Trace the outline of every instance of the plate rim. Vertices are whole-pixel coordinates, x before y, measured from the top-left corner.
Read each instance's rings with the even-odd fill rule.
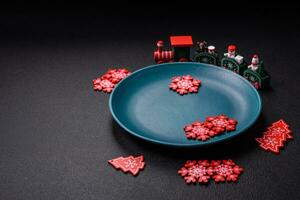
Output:
[[[231,71],[227,69],[225,69],[219,66],[204,63],[192,62],[174,62],[172,63],[166,63],[150,65],[137,70],[133,72],[128,76],[118,83],[110,95],[109,100],[109,109],[115,121],[126,131],[136,137],[153,143],[163,145],[165,146],[180,147],[188,148],[193,147],[197,147],[210,145],[226,141],[235,137],[241,134],[251,127],[257,120],[261,114],[262,108],[262,101],[260,96],[256,88],[247,80],[242,76]],[[157,140],[140,135],[126,127],[118,118],[115,113],[112,107],[113,96],[122,83],[130,77],[142,71],[144,71],[166,65],[175,65],[177,64],[186,64],[199,65],[207,67],[212,67],[218,70],[224,71],[226,73],[230,73],[235,76],[237,77],[250,86],[254,92],[256,97],[257,97],[258,103],[258,110],[256,114],[256,117],[246,126],[235,133],[234,134],[222,139],[214,141],[209,141],[209,140],[204,143],[186,144],[181,144]]]

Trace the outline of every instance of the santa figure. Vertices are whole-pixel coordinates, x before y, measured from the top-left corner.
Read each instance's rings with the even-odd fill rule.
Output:
[[[259,67],[259,59],[257,55],[253,55],[251,63],[248,67],[250,69],[254,71],[257,71]]]
[[[215,52],[215,46],[210,45],[209,47],[208,45],[208,53],[210,54],[214,54]]]
[[[225,55],[223,56],[227,56],[226,57],[235,59],[238,63],[238,64],[242,64],[243,62],[243,56],[239,55],[237,55],[236,50],[236,46],[234,45],[229,45],[228,48],[228,52],[223,54]]]
[[[223,55],[226,56],[230,58],[235,58],[236,56],[236,46],[234,45],[229,45],[228,48],[228,52]]]

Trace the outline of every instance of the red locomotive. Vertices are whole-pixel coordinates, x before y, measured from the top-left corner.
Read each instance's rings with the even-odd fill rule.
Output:
[[[163,41],[158,41],[157,44],[157,51],[154,52],[154,59],[156,63],[160,64],[162,63],[174,61],[173,58],[174,60],[174,52],[172,51],[164,51],[163,48]]]
[[[163,48],[163,41],[158,41],[157,44],[157,51],[154,52],[154,58],[155,62],[159,64],[161,63],[172,62],[176,61],[177,62],[183,62],[190,61],[190,49],[193,45],[192,37],[190,36],[171,36],[170,38],[172,49],[171,51],[164,51]]]

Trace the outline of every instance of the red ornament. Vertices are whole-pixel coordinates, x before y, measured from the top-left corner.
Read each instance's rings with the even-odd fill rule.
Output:
[[[271,124],[273,125],[269,127],[268,128],[269,131],[282,132],[280,133],[285,134],[288,139],[292,139],[293,138],[292,133],[292,132],[289,128],[289,126],[285,121],[281,119],[282,120],[277,121]]]
[[[115,86],[115,84],[110,81],[106,79],[100,80],[102,79],[98,78],[94,80],[93,79],[94,90],[97,91],[101,91],[109,93],[112,91]]]
[[[237,121],[228,117],[225,115],[222,114],[214,117],[207,117],[206,120],[206,126],[210,128],[216,132],[218,135],[218,133],[222,133],[225,131],[229,131],[227,132],[234,131],[236,128]]]
[[[217,115],[219,116],[211,117],[207,117],[205,122],[195,122],[189,125],[185,126],[184,130],[186,133],[186,137],[189,139],[197,139],[203,141],[207,140],[214,136],[222,133],[226,131],[234,131],[236,128],[237,121],[228,117],[225,115]]]
[[[189,75],[187,75],[180,77],[181,76],[175,77],[173,77],[171,83],[169,84],[169,88],[175,91],[181,95],[183,95],[189,93],[197,93],[200,85],[201,83],[201,81],[193,78],[193,77]]]
[[[231,182],[231,181],[235,182],[237,181],[239,176],[244,170],[240,166],[236,165],[233,161],[229,159],[230,160],[213,160],[210,162],[207,160],[198,160],[200,161],[192,160],[194,161],[188,160],[184,165],[178,172],[184,179],[186,183],[190,184],[191,183],[208,183],[211,177],[215,182],[226,182],[224,181]]]
[[[213,171],[211,167],[210,168],[210,164],[207,160],[203,160],[197,161],[196,160],[190,161],[190,160],[185,163],[185,164],[178,172],[178,174],[180,174],[188,184],[193,183],[208,183],[209,180],[211,175],[213,174]]]
[[[129,75],[130,75],[131,71],[130,73],[127,69],[122,68],[120,69],[114,69],[108,70],[105,74],[94,80],[93,81],[94,90],[97,91],[101,91],[105,92],[110,93],[113,89],[118,83]]]
[[[102,76],[101,79],[105,79],[109,80],[114,83],[118,83],[119,82],[125,78],[129,75],[130,75],[130,72],[126,69],[123,68],[119,69],[112,69],[107,71],[107,73]]]
[[[268,151],[271,151],[275,153],[279,153],[279,148],[282,147],[283,147],[283,140],[281,135],[265,135],[261,138],[257,138],[256,140],[260,143],[260,147]]]
[[[216,133],[215,131],[211,130],[205,126],[205,124],[201,122],[195,122],[189,125],[185,126],[184,130],[186,133],[186,137],[189,139],[197,139],[203,141],[204,141],[215,135]]]
[[[280,120],[275,122],[269,127],[268,127],[266,132],[264,132],[263,136],[260,138],[256,138],[256,141],[259,143],[260,147],[267,151],[270,151],[277,154],[279,153],[281,147],[282,148],[284,146],[284,142],[288,141],[286,140],[289,139],[293,139],[292,132],[289,128],[289,126],[284,120]]]
[[[211,166],[213,167],[213,171],[214,173],[213,178],[217,183],[219,182],[223,182],[228,181],[228,182],[232,181],[235,182],[239,179],[238,178],[242,171],[243,173],[243,168],[242,168],[234,163],[232,160],[222,160],[224,161],[216,160],[218,161],[213,160],[212,162],[211,160]]]
[[[135,157],[131,156],[127,157],[119,157],[108,161],[113,167],[117,169],[121,169],[124,173],[129,172],[133,175],[136,176],[139,172],[139,171],[143,169],[145,165],[144,158],[142,155],[141,156]]]

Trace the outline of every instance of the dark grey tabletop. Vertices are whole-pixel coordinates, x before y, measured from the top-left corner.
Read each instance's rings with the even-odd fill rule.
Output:
[[[150,17],[95,16],[77,17],[63,16],[57,17],[40,14],[39,16],[1,16],[0,47],[0,199],[6,200],[15,199],[146,199],[300,199],[299,186],[300,142],[298,134],[300,130],[299,121],[299,92],[299,35],[296,27],[300,25],[297,21],[268,17],[262,20],[260,17],[231,20],[221,16],[203,17],[194,15],[188,18]],[[163,39],[167,44],[169,35],[191,34],[195,40],[205,40],[215,45],[219,52],[224,52],[229,43],[237,44],[239,53],[249,60],[251,54],[258,53],[264,61],[266,68],[272,76],[272,88],[260,92],[263,102],[262,114],[254,126],[240,136],[225,143],[197,149],[174,149],[147,143],[128,134],[114,122],[109,111],[108,104],[109,95],[93,91],[91,81],[110,67],[127,66],[133,71],[154,63],[152,55],[157,39]],[[212,183],[206,186],[196,185],[187,186],[176,172],[187,159],[225,159],[230,158],[246,169],[237,184],[218,184]],[[282,118],[289,123],[294,133],[294,140],[288,142],[279,155],[266,152],[259,148],[254,138],[261,135],[269,124]],[[136,155],[145,155],[146,168],[136,177],[117,171],[107,164],[108,160],[119,156]]]

